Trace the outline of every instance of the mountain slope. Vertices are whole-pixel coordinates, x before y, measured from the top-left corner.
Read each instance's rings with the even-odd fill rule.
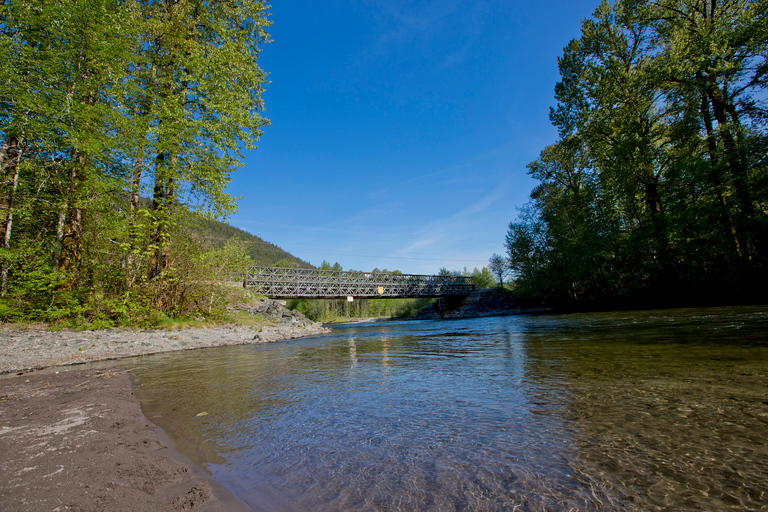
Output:
[[[255,265],[262,266],[273,266],[303,268],[316,268],[310,264],[285,251],[279,247],[245,231],[220,221],[200,219],[197,229],[200,237],[210,241],[212,245],[219,247],[224,245],[227,240],[234,238],[238,238],[248,243],[251,257]]]

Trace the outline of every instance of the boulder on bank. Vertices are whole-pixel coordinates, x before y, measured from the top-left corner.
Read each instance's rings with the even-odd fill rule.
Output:
[[[279,322],[305,328],[322,326],[321,324],[314,322],[306,317],[298,311],[287,309],[281,301],[267,298],[261,298],[256,302],[247,306],[243,306],[242,310],[254,316],[259,315],[266,319],[276,320]]]

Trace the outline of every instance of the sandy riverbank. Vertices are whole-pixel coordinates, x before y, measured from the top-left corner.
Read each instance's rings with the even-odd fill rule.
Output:
[[[32,373],[0,379],[0,510],[5,512],[72,511],[121,511],[146,512],[188,510],[217,512],[250,510],[223,487],[213,481],[200,469],[177,453],[162,432],[145,418],[133,394],[130,376],[124,371],[62,370],[57,373]]]
[[[162,431],[146,419],[134,395],[130,375],[123,371],[78,370],[73,364],[99,360],[124,358],[163,352],[223,346],[273,342],[327,333],[331,330],[264,299],[251,312],[267,318],[259,327],[221,326],[170,331],[118,329],[83,331],[66,330],[52,331],[27,326],[23,328],[0,326],[0,508],[3,512],[28,511],[161,511],[194,510],[213,512],[250,510],[223,487],[210,479],[202,470],[176,452]],[[49,371],[38,373],[33,370],[50,367]]]

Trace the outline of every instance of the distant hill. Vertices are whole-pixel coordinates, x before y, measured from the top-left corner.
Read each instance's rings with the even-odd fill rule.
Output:
[[[249,244],[251,257],[255,265],[262,266],[274,266],[300,268],[306,268],[310,269],[315,267],[309,263],[302,260],[283,250],[279,247],[245,231],[222,222],[201,218],[198,227],[200,236],[208,240],[216,247],[223,246],[228,239],[237,238],[243,240]]]
[[[250,254],[255,266],[277,266],[291,268],[300,268],[315,269],[313,265],[296,257],[277,246],[241,229],[232,226],[224,222],[207,219],[191,214],[198,219],[191,227],[191,231],[201,238],[208,241],[215,247],[222,247],[228,239],[237,238],[249,243]],[[139,203],[142,208],[151,208],[152,202],[151,198],[139,197]],[[127,203],[129,197],[125,196],[123,200]]]

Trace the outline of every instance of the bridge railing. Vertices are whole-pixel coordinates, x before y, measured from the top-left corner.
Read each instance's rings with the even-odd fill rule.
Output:
[[[346,297],[369,298],[441,297],[445,296],[468,295],[474,290],[474,284],[471,277],[457,276],[441,276],[406,274],[373,273],[368,272],[262,267],[249,267],[246,271],[243,282],[244,286],[266,296],[274,298],[339,298]]]

